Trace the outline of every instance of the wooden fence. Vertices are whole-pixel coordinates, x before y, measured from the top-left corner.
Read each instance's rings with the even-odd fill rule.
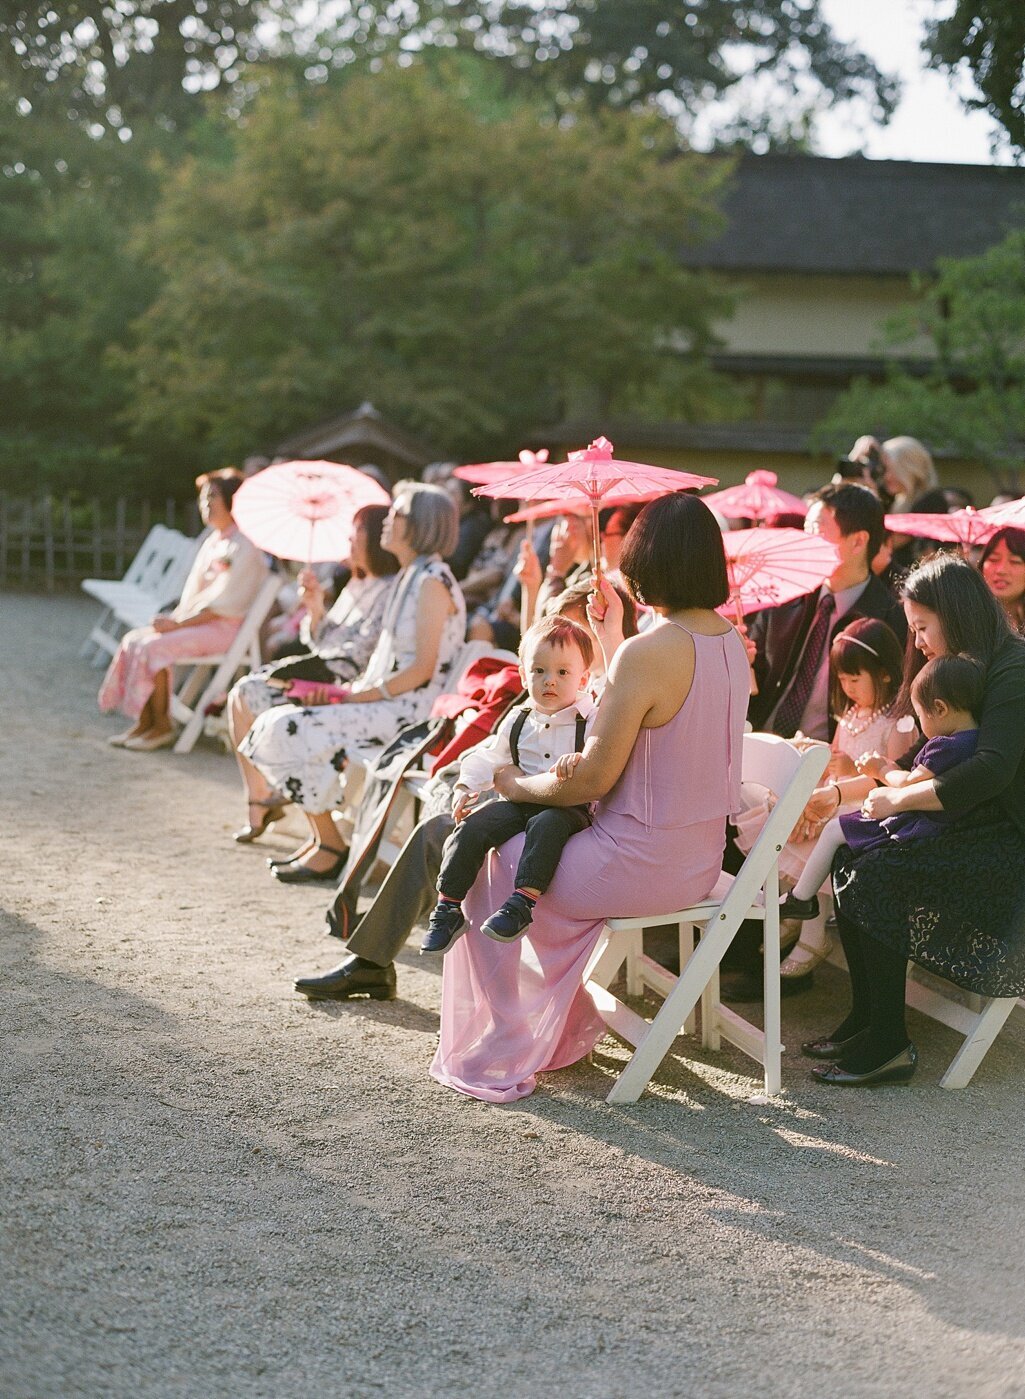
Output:
[[[83,500],[74,496],[30,498],[0,493],[0,587],[44,588],[49,591],[76,587],[84,577],[120,578],[153,524],[163,523],[192,536],[199,532],[200,523],[195,500],[184,504],[169,498],[159,507],[148,501],[129,501],[122,497],[115,501]]]

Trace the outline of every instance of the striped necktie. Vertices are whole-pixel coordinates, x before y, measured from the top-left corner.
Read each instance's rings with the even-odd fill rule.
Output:
[[[832,593],[827,591],[819,600],[799,663],[792,682],[779,705],[772,726],[773,731],[780,736],[787,738],[793,737],[799,725],[818,676],[835,611],[835,600]]]

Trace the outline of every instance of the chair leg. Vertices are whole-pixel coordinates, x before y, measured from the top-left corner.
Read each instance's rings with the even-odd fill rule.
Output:
[[[628,995],[638,997],[643,995],[644,985],[638,961],[639,956],[643,954],[643,929],[637,928],[621,934],[625,941],[626,949],[626,991]]]
[[[764,990],[764,1056],[763,1060],[765,1092],[770,1096],[778,1094],[781,1088],[782,1053],[781,1026],[779,886],[777,863],[773,863],[764,884],[765,913],[763,936]]]
[[[691,925],[681,922],[678,926],[678,961],[680,975],[694,950],[697,930]],[[697,1034],[697,1012],[695,1007],[688,1016],[683,1028],[683,1033],[692,1036]]]
[[[701,1010],[702,1044],[707,1050],[718,1051],[721,1047],[721,1040],[719,1010],[719,968],[717,964],[701,994]],[[695,926],[692,930],[692,937],[700,937],[701,929]]]
[[[1016,998],[993,998],[978,1017],[972,1029],[941,1080],[941,1087],[948,1089],[958,1089],[967,1086],[1007,1019],[1016,1003]]]

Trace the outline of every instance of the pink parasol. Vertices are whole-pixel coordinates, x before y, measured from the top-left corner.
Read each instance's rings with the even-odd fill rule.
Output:
[[[784,513],[798,513],[804,516],[807,512],[807,503],[800,498],[779,488],[777,474],[767,470],[756,470],[747,475],[743,484],[726,488],[703,498],[706,504],[732,519],[744,518],[756,520],[763,520],[773,515]]]
[[[298,460],[270,466],[244,481],[233,498],[232,512],[239,529],[260,549],[280,558],[310,563],[342,560],[348,556],[354,516],[363,506],[390,504],[389,495],[375,481],[352,466],[325,461]]]
[[[553,518],[563,514],[576,515],[587,514],[589,507],[582,500],[576,506],[566,502],[543,501],[533,506],[529,506],[503,517],[505,523],[520,523]],[[639,505],[660,497],[667,493],[660,487],[657,492],[640,496],[634,493],[611,492],[601,501],[602,509],[609,509],[619,506]]]
[[[789,528],[762,528],[728,531],[723,536],[731,594],[730,602],[719,609],[722,614],[733,609],[739,622],[742,615],[764,608],[782,605],[819,588],[837,567],[838,557],[834,546],[820,536]]]
[[[968,507],[946,514],[923,514],[915,513],[887,515],[885,519],[886,528],[892,532],[954,544],[967,548],[985,544],[1000,528],[1025,525],[1025,499],[979,510]]]
[[[514,496],[522,500],[542,500],[589,506],[592,516],[592,543],[595,572],[600,570],[598,512],[600,507],[611,502],[613,492],[648,497],[717,483],[715,478],[613,458],[613,445],[604,437],[599,437],[588,448],[570,453],[566,463],[549,464],[506,481],[476,488],[474,494],[496,498]]]
[[[530,471],[548,463],[549,454],[547,449],[541,449],[537,453],[524,449],[518,455],[518,461],[498,461],[458,466],[454,468],[452,474],[457,477],[477,485],[491,485],[497,482],[514,480],[518,472]],[[508,498],[518,498],[518,494],[514,491]]]

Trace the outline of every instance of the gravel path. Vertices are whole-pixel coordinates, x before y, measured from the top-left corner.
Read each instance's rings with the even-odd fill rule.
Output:
[[[293,973],[331,966],[338,945],[322,938],[323,891],[275,886],[263,858],[289,845],[287,832],[244,850],[228,839],[242,812],[232,762],[204,744],[187,757],[109,750],[116,722],[95,711],[98,675],[75,655],[95,609],[79,599],[0,596],[0,742],[4,794],[3,1009],[0,1265],[0,1393],[13,1399],[74,1396],[535,1396],[974,1396],[1025,1395],[1025,1213],[1023,1209],[1025,1014],[1018,1012],[967,1091],[947,1094],[936,1083],[957,1042],[952,1032],[915,1018],[922,1068],[913,1088],[844,1093],[812,1084],[795,1053],[787,1054],[784,1099],[764,1107],[746,1101],[758,1085],[741,1054],[706,1055],[684,1040],[639,1104],[613,1109],[602,1100],[623,1048],[605,1040],[593,1062],[548,1078],[533,1098],[513,1107],[488,1107],[439,1088],[426,1074],[438,1027],[440,978],[406,951],[397,1002],[314,1007],[290,992]],[[844,982],[829,969],[812,994],[784,1006],[790,1044],[835,1019]]]

